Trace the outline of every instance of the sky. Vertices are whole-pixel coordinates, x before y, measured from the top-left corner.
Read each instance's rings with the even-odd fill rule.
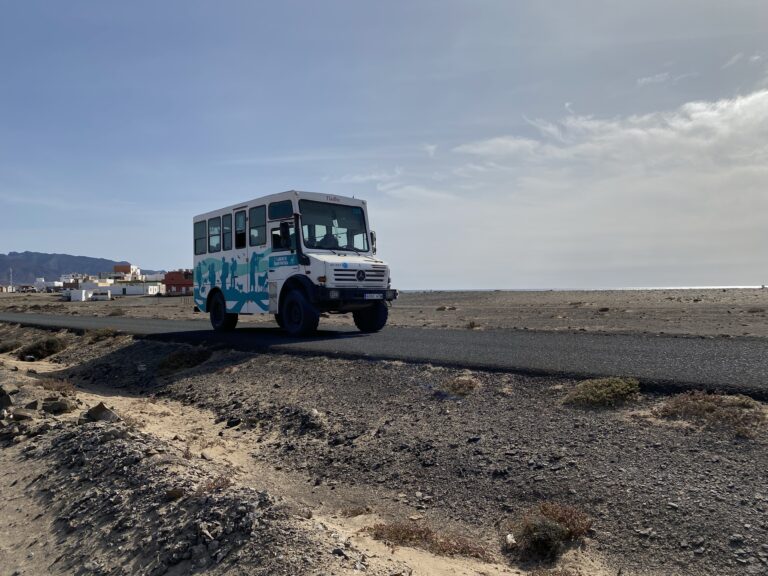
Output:
[[[209,1],[0,1],[0,251],[55,252],[127,260],[149,270],[191,267],[193,215],[290,188],[366,198],[381,257],[391,265],[394,286],[403,289],[509,289],[768,284],[768,4],[763,0],[646,0],[632,3],[607,0],[390,0],[382,3],[353,0]]]

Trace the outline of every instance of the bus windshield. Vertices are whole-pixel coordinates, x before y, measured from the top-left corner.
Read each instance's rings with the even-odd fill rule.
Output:
[[[351,251],[368,252],[369,246],[364,211],[361,207],[306,200],[299,200],[299,207],[301,214],[304,245],[308,248],[343,251],[347,250]]]

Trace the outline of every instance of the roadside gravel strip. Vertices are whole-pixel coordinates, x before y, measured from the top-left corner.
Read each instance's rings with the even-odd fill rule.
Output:
[[[637,334],[587,334],[500,330],[496,331],[436,330],[413,328],[388,328],[378,334],[366,335],[351,331],[321,331],[314,337],[297,340],[289,338],[276,328],[243,328],[227,334],[213,333],[206,321],[157,320],[116,317],[77,317],[34,314],[0,313],[0,322],[16,322],[31,326],[83,329],[115,328],[124,332],[164,341],[223,346],[242,351],[271,351],[294,354],[325,355],[351,359],[358,358],[399,360],[485,370],[515,371],[522,374],[579,377],[624,375],[639,378],[647,389],[701,388],[747,393],[755,398],[768,399],[768,340],[761,338],[678,337]]]
[[[361,518],[359,528],[371,527],[372,518],[423,525],[461,535],[482,547],[511,573],[536,568],[503,551],[504,527],[543,502],[558,502],[576,507],[595,519],[589,538],[573,551],[609,566],[607,570],[571,569],[575,575],[674,575],[686,576],[764,574],[768,571],[768,433],[763,425],[750,430],[752,438],[740,438],[731,430],[661,419],[654,415],[666,396],[647,395],[618,409],[587,410],[563,405],[563,398],[577,383],[570,379],[456,369],[394,361],[353,360],[222,350],[120,337],[61,334],[68,347],[51,358],[48,376],[69,381],[83,395],[97,391],[117,404],[127,397],[143,397],[164,407],[151,419],[135,418],[136,440],[161,453],[145,436],[165,412],[182,411],[181,406],[215,413],[213,442],[194,446],[190,456],[208,462],[214,460],[217,441],[224,456],[239,459],[241,469],[255,470],[249,477],[232,471],[235,480],[270,494],[269,510],[279,498],[312,517]],[[53,455],[68,466],[82,466],[70,458],[98,448],[101,431],[95,425],[92,435],[57,439],[61,452],[52,452],[37,440],[31,457]],[[301,573],[303,557],[294,553],[302,538],[294,522],[277,516],[268,524],[291,536],[274,544],[298,564],[285,566],[286,573]],[[5,326],[0,338],[32,341],[45,332]],[[361,555],[351,551],[335,564],[352,570]],[[173,426],[194,428],[200,416],[184,415]],[[184,454],[184,444],[169,438],[166,452]],[[98,470],[88,472],[74,471],[84,481],[97,482]],[[200,531],[192,531],[185,546],[199,546]],[[191,515],[207,513],[196,508],[177,517],[182,524]],[[247,564],[237,564],[243,574],[261,573]],[[173,550],[162,548],[160,558],[173,562]],[[101,461],[98,452],[85,457],[85,464]],[[75,509],[90,515],[87,499]],[[236,492],[237,498],[254,499],[254,493]],[[464,573],[498,573],[488,568]],[[322,559],[308,553],[318,569]],[[427,570],[415,573],[452,573]]]

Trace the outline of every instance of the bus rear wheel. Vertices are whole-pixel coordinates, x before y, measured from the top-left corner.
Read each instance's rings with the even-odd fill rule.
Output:
[[[354,323],[361,332],[367,333],[378,332],[385,326],[388,319],[388,306],[383,302],[378,302],[370,306],[353,312]]]
[[[303,293],[297,290],[291,290],[286,296],[281,308],[280,319],[283,328],[292,336],[300,336],[314,333],[317,329],[319,322],[319,312],[312,306]]]
[[[238,320],[238,314],[227,313],[226,308],[226,302],[221,292],[216,292],[211,299],[209,311],[211,324],[214,330],[219,331],[231,331],[236,327]]]

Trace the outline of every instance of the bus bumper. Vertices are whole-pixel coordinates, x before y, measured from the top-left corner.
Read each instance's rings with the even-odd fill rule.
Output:
[[[391,302],[398,298],[398,291],[390,288],[384,289],[338,288],[316,287],[313,302],[317,307],[323,310],[336,310],[341,311],[358,309],[380,301]]]

